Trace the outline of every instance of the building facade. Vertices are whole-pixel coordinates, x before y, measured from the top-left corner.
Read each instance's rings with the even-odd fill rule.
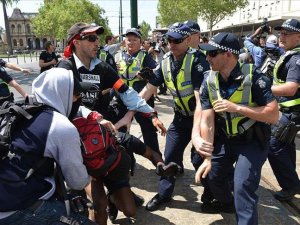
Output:
[[[50,37],[44,37],[40,38],[35,36],[33,32],[33,29],[31,21],[32,18],[38,14],[36,13],[22,13],[20,9],[16,7],[13,11],[12,15],[8,18],[12,44],[12,49],[16,51],[17,50],[23,50],[27,49],[32,50],[37,50],[44,49],[44,45],[46,42],[51,40]]]
[[[232,16],[225,17],[222,21],[218,22],[213,28],[213,35],[219,32],[225,31],[234,33],[240,37],[242,37],[254,32],[262,23],[265,17],[267,20],[269,26],[274,27],[283,23],[286,19],[293,18],[300,19],[300,7],[299,0],[249,0],[249,4],[245,8],[237,10]],[[209,36],[209,24],[199,17],[198,22],[201,26],[201,31],[204,36]]]

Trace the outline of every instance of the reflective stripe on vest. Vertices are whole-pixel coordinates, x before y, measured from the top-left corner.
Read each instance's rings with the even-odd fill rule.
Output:
[[[132,63],[131,64],[127,66],[127,65],[122,56],[122,58],[119,63],[120,65],[119,75],[123,80],[123,81],[127,83],[128,86],[133,87],[134,82],[139,81],[141,80],[136,76],[136,73],[142,69],[143,62],[146,55],[144,52],[140,51],[139,51],[138,55],[134,58]]]
[[[105,50],[101,49],[100,48],[99,59],[101,60],[105,62],[106,62],[107,54],[107,52]]]
[[[274,85],[281,85],[286,83],[287,82],[279,78],[279,74],[278,74],[281,70],[281,69],[285,64],[292,56],[296,54],[300,54],[300,48],[298,47],[286,52],[285,54],[280,57],[275,66],[273,72],[274,75],[273,82]],[[278,104],[282,107],[290,107],[295,106],[300,104],[300,98],[296,98],[298,99],[289,100]]]
[[[167,57],[162,60],[162,70],[165,82],[168,89],[169,89],[174,101],[175,105],[175,110],[180,112],[181,114],[186,116],[190,116],[194,115],[194,110],[191,110],[188,104],[189,100],[194,96],[194,89],[192,84],[191,75],[191,71],[192,63],[194,59],[194,55],[191,53],[187,53],[183,61],[180,71],[177,75],[175,82],[172,76],[170,67],[171,65],[170,57]]]
[[[240,86],[233,93],[228,100],[231,102],[238,104],[251,106],[255,106],[256,104],[252,102],[252,95],[251,91],[252,83],[252,79],[253,73],[252,75],[253,64],[244,64],[241,69],[244,76],[244,78]],[[256,121],[250,119],[238,113],[232,113],[224,112],[222,113],[217,113],[226,121],[226,134],[229,136],[236,136],[237,134],[241,134],[252,126]],[[208,77],[206,82],[208,87],[209,97],[211,104],[217,100],[222,99],[219,87],[219,78],[218,80],[219,72],[211,71]],[[244,122],[246,118],[246,122],[241,123],[242,119]]]

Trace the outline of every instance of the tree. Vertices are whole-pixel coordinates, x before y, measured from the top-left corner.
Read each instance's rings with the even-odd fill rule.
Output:
[[[239,8],[244,8],[248,4],[248,0],[195,0],[159,0],[158,11],[160,14],[159,18],[159,22],[164,26],[171,24],[175,22],[182,22],[186,20],[192,20],[197,21],[198,14],[204,21],[207,21],[210,27],[210,34],[212,33],[212,29],[214,25],[219,22],[227,16],[231,15]]]
[[[9,25],[7,13],[6,9],[7,5],[13,5],[11,4],[16,3],[20,0],[1,0],[2,5],[3,9],[4,20],[5,24],[6,36],[8,47],[8,52],[9,54],[13,54],[12,50],[12,46],[10,30]]]
[[[197,19],[197,13],[190,12],[189,2],[191,2],[188,0],[159,0],[158,5],[158,10],[159,14],[158,21],[163,27],[168,26],[176,22],[188,20],[188,19],[196,21]]]
[[[196,0],[192,0],[190,6],[195,9],[198,13],[200,17],[208,23],[210,27],[210,36],[212,36],[212,29],[214,25],[215,25],[227,16],[229,16],[233,14],[238,8],[243,8],[248,5],[248,0],[214,0],[206,1],[202,0],[198,1]]]
[[[140,29],[142,36],[142,40],[143,40],[147,38],[148,38],[148,34],[151,29],[150,23],[149,25],[147,22],[143,21],[142,22],[140,25]]]
[[[97,5],[92,3],[88,0],[54,0],[50,1],[45,1],[45,5],[39,9],[39,14],[32,20],[34,28],[34,32],[36,36],[49,36],[55,39],[59,39],[61,40],[65,39],[67,35],[67,31],[74,23],[79,22],[94,23],[103,26],[105,30],[104,35],[111,34],[111,30],[108,27],[108,22],[107,18],[103,18],[104,10]],[[104,43],[104,37],[101,41]]]

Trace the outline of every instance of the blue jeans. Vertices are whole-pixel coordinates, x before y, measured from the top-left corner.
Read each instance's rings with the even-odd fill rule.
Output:
[[[63,202],[55,200],[50,200],[46,201],[43,201],[39,207],[34,211],[30,209],[20,210],[10,216],[0,220],[0,225],[61,225],[66,224],[59,221],[62,216],[66,216],[66,210],[65,205]],[[75,213],[71,211],[70,217],[78,221],[78,224],[91,225],[98,225],[91,221],[86,217]]]

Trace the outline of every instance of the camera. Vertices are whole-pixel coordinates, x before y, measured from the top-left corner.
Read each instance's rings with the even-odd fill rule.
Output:
[[[156,46],[156,42],[151,42],[151,47],[155,48]]]
[[[261,26],[262,33],[265,33],[263,32],[269,33],[270,32],[268,24],[268,22],[267,18],[264,18],[262,23]]]

